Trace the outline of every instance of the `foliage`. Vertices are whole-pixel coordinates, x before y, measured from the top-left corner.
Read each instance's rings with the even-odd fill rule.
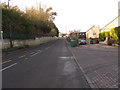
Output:
[[[27,16],[28,14],[29,19],[31,19],[32,20],[34,25],[35,25],[36,29],[40,31],[38,32],[42,31],[44,33],[50,33],[51,35],[51,30],[54,29],[57,31],[55,24],[54,25],[53,20],[55,19],[54,15],[55,16],[58,14],[55,12],[51,12],[52,8],[51,7],[46,9],[44,9],[40,6],[42,5],[38,6],[38,9],[37,9],[33,7],[28,9],[27,7],[26,12]]]
[[[53,9],[51,7],[46,9],[44,9],[41,7],[38,8],[40,9],[33,8],[33,7],[29,9],[26,9],[26,12],[22,12],[17,6],[11,7],[13,6],[8,7],[4,2],[2,5],[2,16],[3,18],[2,23],[2,27],[4,34],[3,33],[5,39],[6,38],[10,38],[10,34],[12,35],[12,39],[32,39],[36,37],[34,36],[42,36],[46,33],[50,33],[48,34],[50,35],[51,30],[55,29],[54,35],[57,35],[59,31],[58,30],[56,26],[53,22],[54,18],[55,19],[54,15],[55,16],[58,14],[55,12],[49,12]]]
[[[26,38],[26,34],[27,35],[33,34],[32,33],[34,29],[34,26],[31,22],[23,12],[19,10],[17,6],[9,8],[7,8],[4,4],[2,8],[2,15],[3,13],[2,17],[3,17],[2,23],[2,27],[4,34],[5,35],[6,35],[11,32],[12,33],[22,33]],[[8,38],[6,36],[3,37]]]
[[[105,37],[110,37],[110,32],[108,31],[106,32],[105,33]]]
[[[105,34],[105,32],[101,32],[103,33],[99,33],[99,39],[100,41],[104,41],[106,37]]]
[[[112,28],[110,31],[110,36],[114,38],[113,39],[119,42],[120,42],[120,26],[118,27]]]
[[[106,37],[111,37],[115,40],[119,42],[120,42],[120,26],[116,27],[111,29],[111,30],[107,32],[103,32],[99,34],[99,39],[102,41],[104,41]]]

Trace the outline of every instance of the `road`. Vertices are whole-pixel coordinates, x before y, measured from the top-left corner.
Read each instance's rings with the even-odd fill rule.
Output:
[[[36,47],[23,49],[13,52],[12,52],[6,56],[3,57],[3,62],[1,63],[3,68],[0,71],[3,75],[3,88],[90,88],[89,84],[88,83],[81,70],[80,70],[67,46],[64,39],[58,39],[60,40],[53,41],[49,43],[41,45]]]

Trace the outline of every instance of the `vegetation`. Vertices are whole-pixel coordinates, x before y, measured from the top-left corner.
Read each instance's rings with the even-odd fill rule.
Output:
[[[113,28],[110,30],[110,36],[114,38],[114,40],[118,41],[119,43],[120,41],[120,25],[119,27]]]
[[[101,32],[103,33],[99,33],[99,39],[100,41],[104,41],[106,37],[105,34],[105,32]]]
[[[56,26],[53,21],[54,21],[55,17],[58,14],[55,12],[51,12],[52,8],[51,7],[46,9],[43,9],[40,5],[38,9],[37,9],[33,7],[28,9],[27,7],[26,12],[23,12],[16,6],[13,7],[13,6],[8,7],[5,2],[4,4],[3,2],[2,7],[2,15],[3,13],[2,27],[4,34],[3,33],[4,38],[21,39],[34,39],[35,37],[48,36],[58,36],[59,32],[57,27]]]
[[[113,28],[109,31],[107,32],[103,32],[99,34],[99,39],[102,41],[104,41],[106,37],[111,37],[116,41],[120,43],[120,26]]]

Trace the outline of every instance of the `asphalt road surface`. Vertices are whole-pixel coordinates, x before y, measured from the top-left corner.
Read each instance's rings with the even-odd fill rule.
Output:
[[[65,39],[58,39],[60,40],[53,41],[49,43],[41,45],[36,47],[18,50],[19,51],[12,52],[8,55],[3,57],[3,62],[1,63],[0,64],[2,64],[2,68],[0,71],[1,73],[2,71],[3,83],[3,88],[90,88],[88,83],[82,72],[81,72],[72,55],[70,51],[68,50],[67,45],[65,42]]]

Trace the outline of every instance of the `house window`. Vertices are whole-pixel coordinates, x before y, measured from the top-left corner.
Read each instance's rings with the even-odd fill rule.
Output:
[[[93,33],[93,35],[96,35],[96,33]]]

